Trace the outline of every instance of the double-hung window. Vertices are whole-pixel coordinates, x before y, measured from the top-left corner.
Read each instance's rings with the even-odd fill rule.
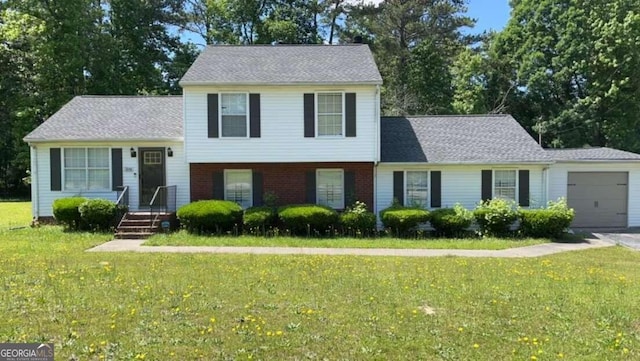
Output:
[[[71,191],[102,191],[110,189],[110,169],[109,148],[64,148],[64,189]]]
[[[252,193],[252,170],[225,170],[225,200],[235,202],[245,209],[251,207],[253,202]]]
[[[494,170],[494,181],[493,198],[501,198],[516,201],[516,196],[517,192],[516,188],[517,182],[517,174],[516,170]]]
[[[248,97],[246,93],[221,93],[220,110],[220,119],[221,137],[247,137],[248,119]]]
[[[415,206],[423,208],[428,207],[428,171],[406,171],[406,187],[405,206]]]
[[[317,203],[323,205],[336,209],[344,209],[344,177],[343,170],[319,169],[316,174],[316,179]]]
[[[343,136],[344,120],[343,93],[317,93],[317,136]]]

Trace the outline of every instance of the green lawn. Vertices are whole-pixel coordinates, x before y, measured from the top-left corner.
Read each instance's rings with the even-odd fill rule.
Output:
[[[549,239],[500,239],[496,238],[474,239],[439,239],[435,238],[419,239],[402,239],[386,237],[371,239],[349,238],[318,238],[282,237],[264,237],[244,236],[240,237],[226,236],[196,236],[183,231],[172,234],[152,236],[144,245],[153,246],[169,245],[174,246],[244,246],[267,247],[312,247],[335,248],[392,248],[397,249],[401,248],[412,249],[483,249],[496,250],[540,244],[549,242]]]
[[[53,342],[59,360],[227,360],[372,359],[379,360],[416,359],[429,360],[558,360],[636,360],[640,358],[640,254],[620,247],[568,253],[536,259],[500,259],[363,257],[85,253],[85,249],[111,239],[110,234],[63,233],[59,227],[47,227],[0,231],[0,340],[4,342]]]
[[[26,202],[4,201],[0,200],[0,229],[13,228],[18,227],[29,226],[32,220],[31,207],[31,202]]]

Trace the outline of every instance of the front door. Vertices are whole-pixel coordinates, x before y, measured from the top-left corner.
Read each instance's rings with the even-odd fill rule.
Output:
[[[164,148],[139,148],[139,196],[140,201],[139,203],[141,207],[149,206],[150,203],[156,190],[160,186],[165,186],[165,152]],[[156,205],[160,200],[156,200]]]

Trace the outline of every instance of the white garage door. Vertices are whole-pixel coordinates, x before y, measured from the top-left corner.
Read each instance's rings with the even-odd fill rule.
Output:
[[[575,209],[575,218],[571,226],[578,228],[594,228],[627,227],[628,172],[568,172],[567,201],[569,206]]]

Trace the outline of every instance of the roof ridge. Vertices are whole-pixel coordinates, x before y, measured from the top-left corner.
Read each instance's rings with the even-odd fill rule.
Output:
[[[210,44],[205,47],[208,48],[222,48],[224,47],[229,48],[233,47],[242,48],[248,48],[271,47],[275,48],[280,47],[354,47],[368,45],[363,43],[349,43],[345,44],[249,44],[240,44],[242,45],[234,44]]]
[[[175,98],[182,97],[182,95],[96,95],[89,94],[85,95],[79,95],[75,97],[84,98]]]

